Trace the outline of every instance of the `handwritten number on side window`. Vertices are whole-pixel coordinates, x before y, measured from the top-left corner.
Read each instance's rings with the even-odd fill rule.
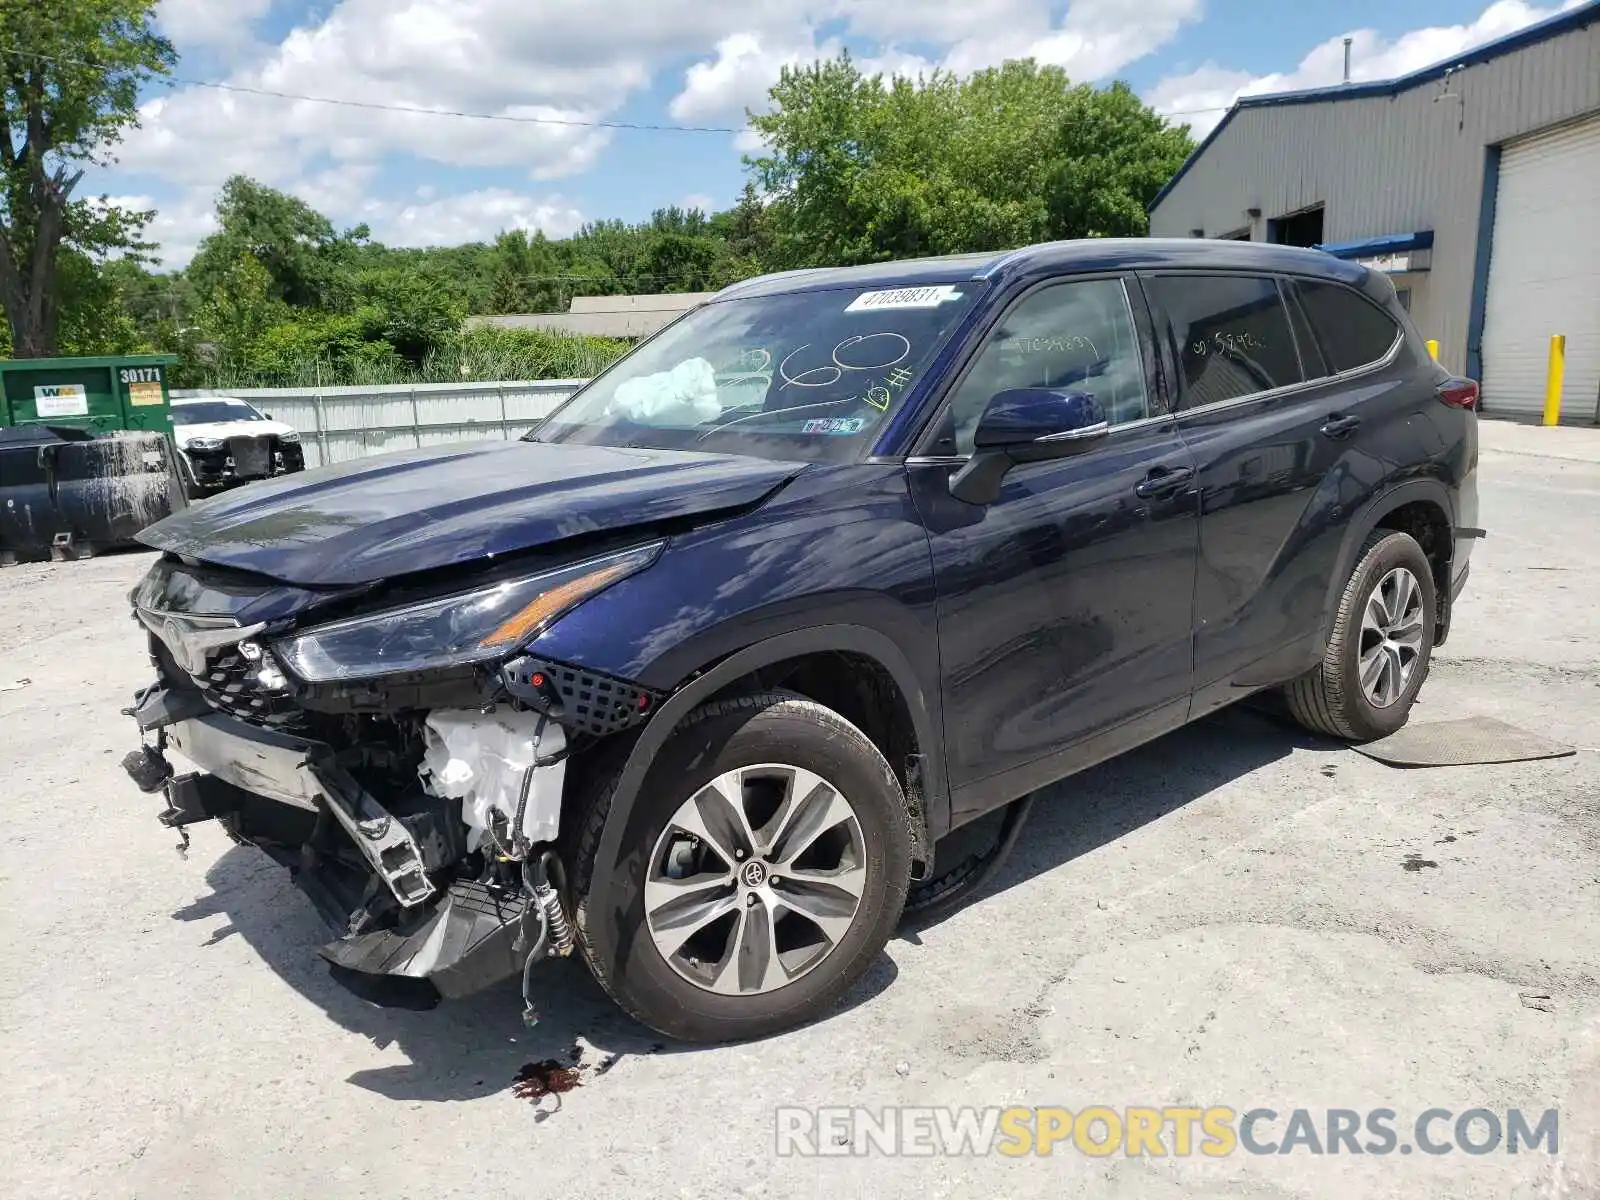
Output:
[[[1266,348],[1265,342],[1248,331],[1229,333],[1220,330],[1213,333],[1209,339],[1203,338],[1191,342],[1188,348],[1191,357],[1204,358],[1211,354],[1228,355],[1243,355],[1250,351],[1258,351]]]

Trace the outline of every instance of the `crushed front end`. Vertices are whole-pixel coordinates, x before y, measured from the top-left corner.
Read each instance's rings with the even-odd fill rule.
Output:
[[[296,435],[251,434],[223,437],[193,437],[187,440],[182,449],[193,483],[200,489],[217,490],[252,481],[303,471],[305,467],[304,449]]]
[[[128,710],[140,729],[141,746],[123,761],[137,786],[164,799],[159,819],[182,835],[188,825],[215,818],[237,842],[258,847],[286,867],[337,936],[319,950],[338,981],[381,1004],[424,1008],[523,973],[545,957],[573,949],[571,901],[558,848],[567,760],[650,715],[659,697],[631,684],[533,658],[522,647],[566,605],[652,560],[657,547],[644,547],[404,606],[378,600],[366,589],[322,594],[168,557],[156,565],[131,596],[157,676]],[[461,651],[462,630],[481,645]]]

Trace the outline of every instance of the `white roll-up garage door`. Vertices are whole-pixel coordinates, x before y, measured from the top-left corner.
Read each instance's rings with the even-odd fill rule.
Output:
[[[1482,400],[1485,413],[1532,414],[1542,413],[1551,334],[1566,335],[1566,364],[1562,421],[1593,421],[1600,396],[1600,192],[1600,114],[1504,146],[1501,157],[1483,331]]]

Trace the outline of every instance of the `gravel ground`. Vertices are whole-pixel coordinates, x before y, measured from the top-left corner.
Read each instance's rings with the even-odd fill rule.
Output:
[[[185,860],[116,765],[134,738],[119,709],[147,672],[123,599],[147,555],[14,568],[0,574],[0,721],[9,822],[0,853],[7,968],[0,979],[0,1098],[11,1131],[0,1151],[0,1191],[15,1196],[916,1196],[1578,1197],[1600,1195],[1600,542],[1600,444],[1589,432],[1484,426],[1482,524],[1472,581],[1413,720],[1491,715],[1581,747],[1577,756],[1519,765],[1398,771],[1245,711],[1232,710],[1070,781],[1041,806],[995,891],[933,927],[897,938],[841,1012],[816,1026],[760,1044],[707,1050],[672,1047],[616,1014],[574,963],[550,967],[543,1022],[525,1030],[514,985],[425,1014],[370,1009],[332,984],[312,954],[323,933],[308,904],[264,858],[202,825]],[[776,1157],[777,1105],[1203,1105],[1397,1110],[1401,1132],[1426,1108],[1560,1110],[1560,1153],[1089,1158],[1064,1145],[1050,1157]],[[576,1045],[590,1069],[557,1110],[512,1094],[522,1064],[568,1054]]]

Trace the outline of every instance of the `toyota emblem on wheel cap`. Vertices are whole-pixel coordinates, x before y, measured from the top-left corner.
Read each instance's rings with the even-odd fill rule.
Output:
[[[746,863],[741,870],[741,876],[744,883],[747,887],[754,888],[760,887],[765,884],[767,877],[767,872],[765,867],[761,862],[753,860]]]

